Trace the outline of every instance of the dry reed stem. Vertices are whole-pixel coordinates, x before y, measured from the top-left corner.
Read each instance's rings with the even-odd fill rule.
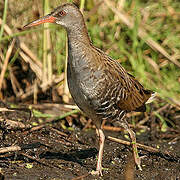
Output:
[[[23,94],[24,92],[20,85],[20,84],[17,79],[13,72],[13,71],[12,67],[7,68],[9,69],[10,77],[11,82],[13,91],[15,93],[16,97],[18,93]]]
[[[2,87],[4,76],[8,66],[8,62],[10,58],[11,54],[15,44],[15,39],[13,39],[13,40],[8,48],[4,61],[4,63],[1,71],[0,78],[0,92]]]
[[[40,61],[32,52],[24,43],[20,41],[20,45],[19,45],[21,49],[19,53],[22,58],[27,62],[31,65],[30,66],[40,80],[42,80],[42,65]],[[12,35],[13,33],[12,31],[7,24],[4,24],[4,29],[5,31],[8,35]],[[0,17],[0,25],[2,24],[2,20]]]
[[[172,56],[170,56],[168,52],[161,46],[151,38],[143,27],[139,27],[138,30],[138,36],[144,40],[152,49],[156,50],[162,54],[164,56],[171,62],[178,66],[179,68],[180,66],[180,62],[179,62]],[[109,8],[119,17],[119,19],[131,29],[134,27],[134,23],[131,17],[130,17],[123,12],[121,11],[123,10],[118,10],[113,3],[109,0],[104,0],[104,1]]]
[[[37,78],[41,80],[42,78],[42,70],[37,64],[33,62],[31,58],[24,53],[23,51],[19,51],[19,54],[27,64],[28,62],[32,70],[36,75]]]
[[[146,117],[137,124],[136,126],[140,126],[147,122],[149,119],[151,117],[158,113],[159,113],[164,110],[170,105],[168,104],[166,104],[166,105],[160,108],[156,111],[152,112],[151,115]]]
[[[69,90],[67,80],[67,68],[68,54],[68,40],[66,35],[66,52],[65,67],[65,71],[64,86],[64,93],[62,97],[64,102],[66,103],[70,103],[69,102],[71,96]]]
[[[48,81],[51,81],[52,79],[53,73],[52,60],[52,56],[50,52],[51,46],[50,29],[49,31],[49,29],[45,30],[48,32],[46,32],[47,40],[47,48],[48,52],[47,56],[47,60],[48,74]]]
[[[37,78],[34,82],[33,89],[34,87],[33,98],[33,103],[36,104],[37,104],[38,100],[38,85]]]
[[[180,109],[180,103],[179,99],[177,99],[169,98],[169,100],[173,103]]]
[[[24,43],[20,41],[20,48],[34,61],[42,70],[42,63],[41,62],[32,52]]]
[[[42,63],[41,62],[32,52],[21,40],[19,45],[22,50],[37,64],[41,69],[42,67]],[[13,35],[13,32],[12,31],[7,24],[4,24],[4,28],[6,33],[9,35]],[[2,20],[0,17],[0,25],[2,25]]]
[[[146,59],[148,63],[152,66],[154,71],[155,71],[159,78],[161,78],[160,74],[160,70],[158,64],[151,58],[147,56],[143,56],[144,58],[145,59]]]
[[[48,82],[48,81],[45,83],[40,85],[40,88],[45,91],[52,86],[59,83],[60,82],[64,80],[64,73],[63,73],[58,77],[53,76],[55,77],[53,77],[51,82]],[[27,89],[26,93],[22,94],[20,93],[16,96],[22,99],[24,99],[33,94],[34,92],[34,87],[31,87]]]
[[[91,11],[86,12],[86,16],[84,17],[85,21],[96,13],[98,9],[103,2],[103,0],[99,2],[90,10]]]
[[[1,48],[0,49],[0,57],[2,61],[5,59],[4,55]],[[2,64],[0,60],[0,67],[2,67]]]

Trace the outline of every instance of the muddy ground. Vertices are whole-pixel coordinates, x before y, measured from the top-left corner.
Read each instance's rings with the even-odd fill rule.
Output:
[[[32,180],[47,179],[64,179],[62,180],[71,179],[120,179],[124,179],[129,180],[133,179],[142,180],[176,180],[180,179],[180,142],[178,130],[177,128],[170,128],[165,132],[159,131],[153,126],[137,136],[137,142],[158,148],[163,152],[168,152],[169,156],[158,153],[153,153],[139,149],[140,156],[144,156],[142,159],[142,171],[138,170],[135,166],[133,161],[131,147],[108,140],[106,140],[103,161],[103,177],[92,176],[89,172],[95,170],[98,150],[98,139],[97,139],[94,128],[88,128],[82,131],[83,127],[78,122],[79,115],[73,117],[76,121],[76,125],[72,126],[72,128],[63,128],[62,123],[65,119],[44,125],[36,129],[28,126],[29,125],[39,121],[40,118],[35,117],[29,118],[29,112],[23,111],[4,111],[6,110],[0,112],[1,125],[1,135],[0,144],[1,148],[12,146],[19,146],[21,150],[12,151],[8,150],[4,153],[0,153],[0,165],[1,179],[12,180],[24,180],[28,179]],[[111,136],[126,140],[124,132],[105,131],[106,136],[110,135]],[[27,126],[22,129],[14,128],[6,120],[11,120],[20,122],[24,122]],[[141,132],[137,128],[135,132]]]

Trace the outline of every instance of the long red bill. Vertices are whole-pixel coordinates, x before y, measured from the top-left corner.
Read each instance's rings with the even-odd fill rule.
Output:
[[[45,23],[54,23],[56,19],[56,18],[51,15],[47,15],[43,17],[30,23],[29,23],[22,28],[26,28],[39,25]]]

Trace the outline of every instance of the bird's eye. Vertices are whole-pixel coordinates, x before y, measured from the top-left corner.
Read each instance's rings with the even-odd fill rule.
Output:
[[[66,14],[66,12],[62,10],[58,13],[60,16],[65,16]]]

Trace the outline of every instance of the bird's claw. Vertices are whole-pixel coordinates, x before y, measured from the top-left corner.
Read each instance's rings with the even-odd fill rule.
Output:
[[[102,176],[102,170],[97,170],[95,171],[91,171],[91,175],[95,175]]]
[[[142,170],[141,165],[138,165],[138,168],[141,172]]]
[[[139,164],[137,165],[139,170],[142,171],[141,165]],[[139,157],[141,163],[141,159],[142,159],[146,157],[146,155]]]

